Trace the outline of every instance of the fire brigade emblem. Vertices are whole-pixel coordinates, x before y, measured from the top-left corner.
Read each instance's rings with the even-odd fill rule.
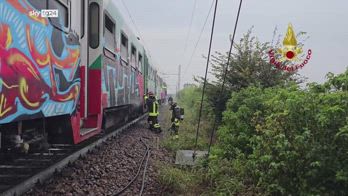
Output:
[[[279,69],[290,72],[293,72],[303,67],[307,64],[311,57],[312,51],[309,49],[305,55],[303,52],[302,46],[299,45],[297,41],[296,35],[293,28],[292,24],[289,24],[287,30],[286,34],[284,38],[282,47],[280,47],[276,49],[271,49],[268,53],[270,59],[270,63]]]

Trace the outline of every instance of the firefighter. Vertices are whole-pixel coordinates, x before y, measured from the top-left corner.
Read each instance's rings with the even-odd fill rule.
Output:
[[[173,102],[170,108],[171,111],[172,109],[172,116],[171,120],[172,124],[170,128],[170,130],[174,132],[175,135],[174,138],[177,139],[179,138],[178,134],[180,123],[183,119],[183,114],[182,109],[178,106],[176,102]]]
[[[172,105],[173,101],[173,99],[170,95],[168,99],[168,104],[171,105]]]
[[[147,101],[148,97],[145,93],[143,97],[144,99],[144,108],[147,109]]]
[[[150,126],[150,129],[155,132],[159,133],[161,132],[161,128],[158,122],[159,109],[159,105],[157,100],[155,96],[152,92],[149,92],[148,94],[148,98],[146,99],[146,103],[148,110],[149,113],[148,122]]]

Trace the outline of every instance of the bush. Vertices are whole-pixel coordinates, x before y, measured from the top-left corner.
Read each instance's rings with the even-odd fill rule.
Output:
[[[185,88],[179,92],[179,98],[177,101],[180,107],[186,108],[185,109],[185,121],[183,121],[189,123],[193,126],[196,126],[198,122],[199,112],[201,101],[202,92],[202,88],[196,86],[193,86]],[[206,122],[209,122],[213,115],[212,109],[208,103],[209,102],[205,99],[203,103],[202,116],[202,120]]]
[[[336,195],[344,195],[348,189],[348,96],[346,85],[348,80],[347,73],[335,77],[331,76],[330,80],[323,85],[312,84],[308,90],[302,90],[295,85],[288,88],[272,88],[262,89],[254,87],[249,87],[233,94],[227,104],[227,108],[223,115],[223,123],[218,132],[218,144],[213,151],[217,160],[218,170],[222,176],[216,175],[221,180],[230,178],[235,187],[241,192],[246,193],[251,189],[255,192],[260,191],[264,194],[279,195],[315,195],[319,194]],[[224,171],[219,162],[226,161],[228,172]],[[222,190],[221,185],[215,185],[216,192]],[[237,183],[235,179],[239,179],[241,184]]]
[[[211,153],[207,169],[201,164],[190,170],[167,167],[162,171],[163,177],[160,181],[179,194],[234,195],[346,195],[348,187],[348,72],[337,76],[328,73],[328,81],[321,85],[313,83],[308,85],[308,89],[302,89],[295,84],[286,87],[282,86],[266,88],[250,86],[233,93],[226,106],[221,125],[217,134],[218,140]],[[197,118],[199,88],[183,89],[179,102],[185,108],[186,118],[180,129],[182,138],[178,141],[167,140],[163,142],[167,148],[173,151],[184,148],[188,149],[193,148],[195,136],[195,127]],[[210,129],[211,119],[207,106],[203,122],[203,129],[207,134]],[[200,136],[199,145],[204,150],[208,138]]]

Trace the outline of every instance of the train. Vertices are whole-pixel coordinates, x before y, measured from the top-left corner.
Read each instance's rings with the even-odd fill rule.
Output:
[[[164,99],[166,95],[166,83],[160,76],[148,51],[143,42],[131,29],[127,24],[117,6],[112,0],[0,0],[0,152],[27,152],[47,149],[50,144],[78,144],[98,135],[103,130],[120,125],[145,113],[143,95],[150,91],[154,92],[159,99]]]

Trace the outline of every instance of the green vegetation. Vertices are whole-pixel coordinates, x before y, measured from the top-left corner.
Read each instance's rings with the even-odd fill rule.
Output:
[[[171,166],[166,165],[161,168],[160,173],[160,178],[159,180],[164,188],[171,191],[171,192],[175,192],[177,193],[182,191],[183,190],[189,190],[193,185],[194,187],[193,177],[193,173],[180,169],[171,167]]]
[[[201,88],[197,87],[190,87],[180,91],[180,97],[177,101],[179,106],[185,108],[185,119],[181,122],[179,132],[179,139],[175,139],[167,133],[167,137],[162,142],[162,146],[171,152],[172,156],[175,157],[176,150],[194,149],[196,136],[196,128],[198,120],[198,114],[201,96]],[[184,167],[177,167],[173,165],[161,165],[159,181],[166,190],[174,195],[200,195],[205,192],[206,187],[200,187],[205,184],[205,170],[200,166],[192,168]],[[202,118],[201,127],[197,143],[197,150],[203,150],[207,149],[209,140],[208,137],[212,122],[210,116],[213,115],[208,113],[213,110],[207,106],[206,106],[203,112],[204,114]],[[170,121],[171,113],[169,112],[163,113],[166,123],[162,126],[166,128],[170,126]]]
[[[231,171],[230,175],[225,174],[223,178],[216,176],[222,185],[226,179],[238,179],[238,189],[243,193],[251,189],[260,191],[264,194],[287,195],[315,195],[319,194],[342,195],[348,190],[348,111],[348,92],[332,88],[328,89],[320,85],[315,85],[307,90],[301,90],[295,85],[287,88],[272,88],[262,89],[254,87],[250,87],[234,94],[227,104],[227,108],[223,115],[223,123],[218,132],[218,142],[214,149],[215,160],[210,163],[211,167],[221,168],[222,160],[232,163],[226,169]],[[348,72],[338,77],[344,77],[348,80]],[[326,89],[322,92],[318,92],[317,88]],[[220,192],[218,185],[215,189]],[[333,86],[329,81],[328,86]]]
[[[209,85],[204,114],[202,135],[200,136],[201,148],[206,149],[213,116],[221,114],[221,124],[218,130],[213,149],[208,161],[208,168],[201,164],[192,168],[176,168],[172,166],[165,166],[162,171],[162,182],[175,193],[182,194],[229,195],[346,195],[348,188],[348,70],[340,75],[328,74],[326,83],[322,84],[311,83],[304,89],[299,86],[299,81],[294,75],[282,76],[280,71],[271,69],[269,64],[265,63],[266,59],[258,61],[253,61],[257,56],[250,55],[258,52],[256,39],[250,39],[250,31],[240,44],[245,46],[251,44],[245,51],[249,51],[249,55],[239,52],[233,57],[235,61],[230,65],[234,70],[227,84],[227,92],[224,98],[215,96],[221,86],[221,79],[216,83]],[[179,149],[192,149],[194,138],[201,87],[192,87],[181,92],[179,103],[185,108],[186,116],[185,121],[180,129],[182,136],[178,144],[173,144],[172,140],[164,142],[164,146],[173,151]],[[279,77],[271,77],[269,83],[265,83],[266,79],[262,79],[259,74],[249,74],[258,70],[250,70],[254,64],[264,62],[265,69],[278,74]],[[235,81],[236,73],[240,73],[241,77]],[[217,74],[221,74],[222,70],[215,70]]]
[[[185,119],[180,124],[179,135],[180,135],[179,139],[174,139],[170,137],[162,142],[163,146],[169,150],[174,153],[178,150],[189,149],[194,149],[195,145],[196,131],[198,120],[198,113],[200,105],[201,93],[201,89],[197,87],[190,87],[185,89],[180,92],[180,99],[176,100],[179,106],[185,108]],[[201,124],[201,129],[198,140],[197,145],[197,149],[203,149],[207,148],[208,142],[207,137],[211,122],[209,118],[210,114],[208,113],[213,110],[207,106],[203,111],[204,114],[203,121]],[[166,122],[169,122],[164,126],[169,128],[170,124],[171,113],[168,111],[165,115]]]
[[[290,83],[301,83],[304,79],[297,74],[280,71],[274,68],[274,66],[269,63],[268,51],[272,45],[268,42],[264,43],[260,42],[257,37],[252,35],[252,29],[250,29],[237,44],[234,45],[234,52],[231,57],[228,71],[225,73],[228,54],[228,52],[224,53],[218,52],[212,56],[212,73],[216,80],[207,84],[207,103],[214,108],[214,112],[221,121],[221,115],[225,108],[227,100],[229,99],[232,92],[237,92],[247,87],[252,86],[263,88],[267,88],[275,86],[286,86]],[[224,88],[224,92],[221,96],[220,90],[222,85],[223,79],[226,74],[226,78]],[[202,78],[196,80],[201,83],[204,82]]]

